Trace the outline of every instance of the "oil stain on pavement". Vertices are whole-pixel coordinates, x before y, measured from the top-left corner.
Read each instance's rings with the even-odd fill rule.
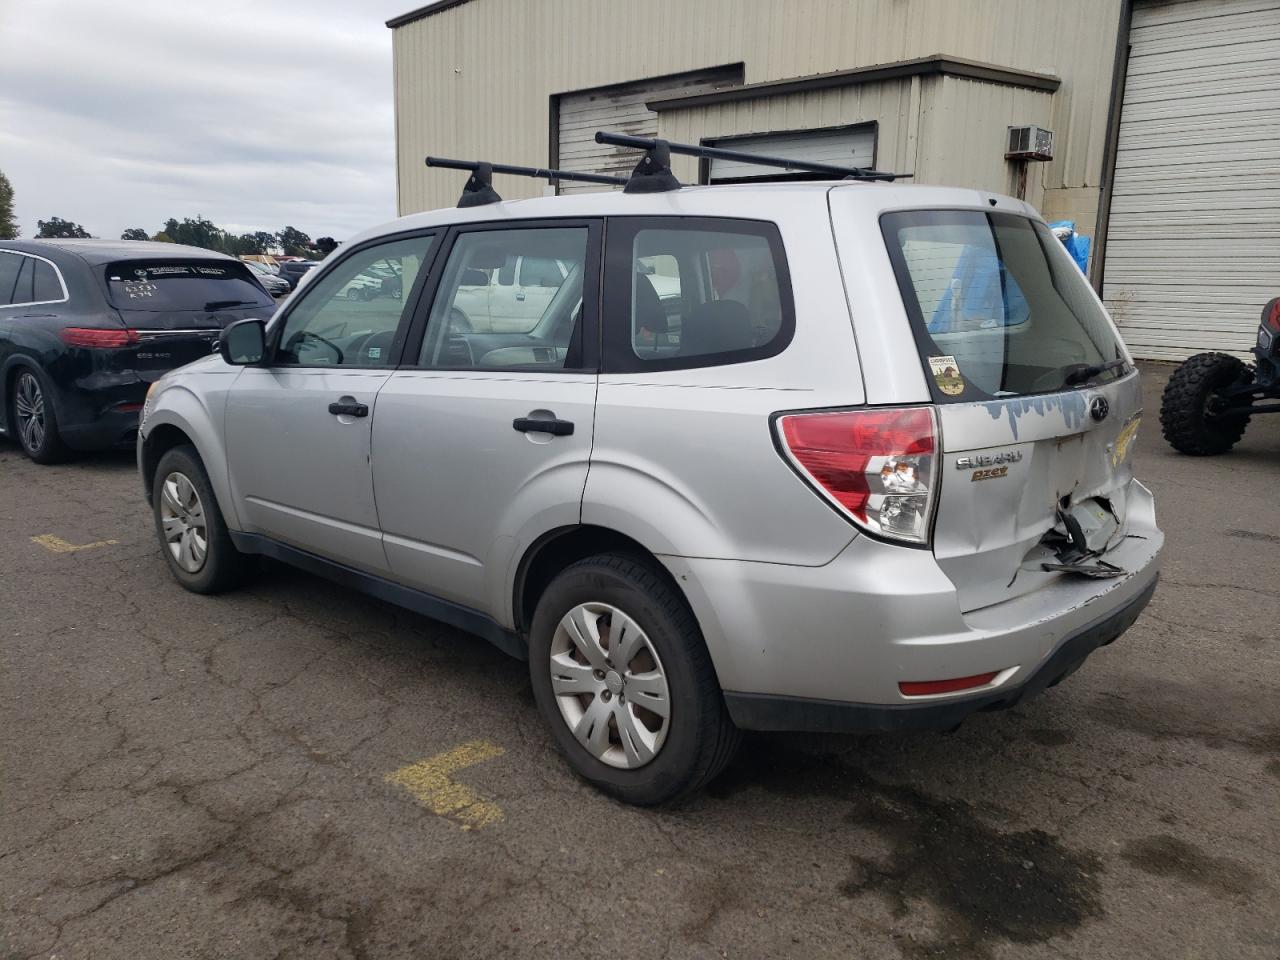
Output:
[[[1249,868],[1231,859],[1210,855],[1179,838],[1171,835],[1158,835],[1127,842],[1120,854],[1130,864],[1152,875],[1173,879],[1205,889],[1216,895],[1229,897],[1246,896],[1258,890],[1258,881]]]
[[[786,796],[809,798],[821,794],[853,804],[846,822],[878,834],[890,849],[883,859],[852,855],[850,872],[839,888],[851,900],[873,895],[886,899],[895,917],[906,920],[914,903],[927,902],[940,916],[931,936],[899,944],[908,957],[988,957],[998,943],[1035,944],[1065,935],[1104,913],[1100,888],[1101,862],[1094,854],[1067,849],[1055,836],[1041,830],[1003,832],[984,822],[967,802],[935,797],[913,787],[883,783],[835,758],[803,757],[769,748],[736,765],[709,789],[723,799],[753,786]]]

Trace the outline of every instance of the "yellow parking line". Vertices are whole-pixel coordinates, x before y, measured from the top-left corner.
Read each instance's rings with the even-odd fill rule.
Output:
[[[422,804],[434,814],[460,822],[464,830],[476,829],[502,820],[504,815],[498,804],[483,799],[472,789],[451,779],[455,772],[504,755],[505,749],[487,740],[475,740],[429,758],[406,766],[388,775],[385,781],[405,787]]]
[[[107,539],[79,545],[71,543],[53,534],[30,537],[32,541],[55,553],[70,553],[117,544],[117,539]]]

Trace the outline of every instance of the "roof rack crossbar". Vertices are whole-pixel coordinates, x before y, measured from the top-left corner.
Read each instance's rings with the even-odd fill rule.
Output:
[[[613,133],[598,130],[595,136],[596,143],[653,151],[660,145],[671,153],[710,159],[720,159],[800,171],[827,174],[835,178],[890,181],[911,176],[908,174],[900,174],[855,167],[847,167],[823,163],[762,155],[702,145],[693,145]]]
[[[492,186],[492,174],[499,173],[556,181],[563,180],[612,185],[624,185],[628,182],[626,178],[545,168],[537,168],[479,161],[467,161],[429,156],[425,160],[426,166],[471,171],[472,175],[468,180],[457,206],[464,207],[484,205],[502,200]]]

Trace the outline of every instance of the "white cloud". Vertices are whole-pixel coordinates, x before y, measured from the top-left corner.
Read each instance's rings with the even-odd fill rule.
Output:
[[[395,215],[394,148],[390,35],[385,20],[414,6],[413,0],[291,0],[269,4],[233,0],[211,5],[142,0],[113,4],[76,0],[0,1],[0,166],[14,186],[17,215],[25,236],[34,235],[37,220],[57,216],[82,223],[94,236],[115,237],[128,226],[157,231],[165,218],[203,216],[226,228],[243,231],[294,226],[315,236],[344,237]]]

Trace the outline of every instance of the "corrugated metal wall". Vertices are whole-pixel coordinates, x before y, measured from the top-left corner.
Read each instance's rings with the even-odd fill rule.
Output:
[[[699,0],[649,0],[640,6],[616,0],[472,0],[393,31],[400,209],[409,212],[454,203],[458,189],[457,175],[423,168],[424,155],[482,156],[511,162],[546,163],[548,151],[549,95],[742,61],[747,83],[820,73],[941,53],[1061,76],[1064,85],[1053,97],[1052,127],[1058,136],[1059,156],[1043,171],[1045,188],[1069,190],[1076,206],[1088,205],[1099,183],[1120,0]],[[787,130],[816,125],[811,113],[830,125],[864,118],[885,122],[903,94],[849,89],[848,94],[861,102],[870,97],[890,97],[876,115],[854,118],[827,97],[811,108],[800,98],[765,110]],[[510,197],[538,195],[542,189],[532,181],[496,178],[499,191]],[[719,134],[764,130],[756,123]],[[714,135],[709,129],[689,132],[688,139]],[[905,146],[906,129],[892,134]],[[1043,202],[1053,210],[1052,191]]]
[[[1199,351],[1222,350],[1244,356],[1254,342],[1262,306],[1280,291],[1280,4],[1272,0],[1185,0],[1175,3],[1140,3],[1135,6],[1105,263],[1105,299],[1134,354],[1142,357],[1178,359]]]

